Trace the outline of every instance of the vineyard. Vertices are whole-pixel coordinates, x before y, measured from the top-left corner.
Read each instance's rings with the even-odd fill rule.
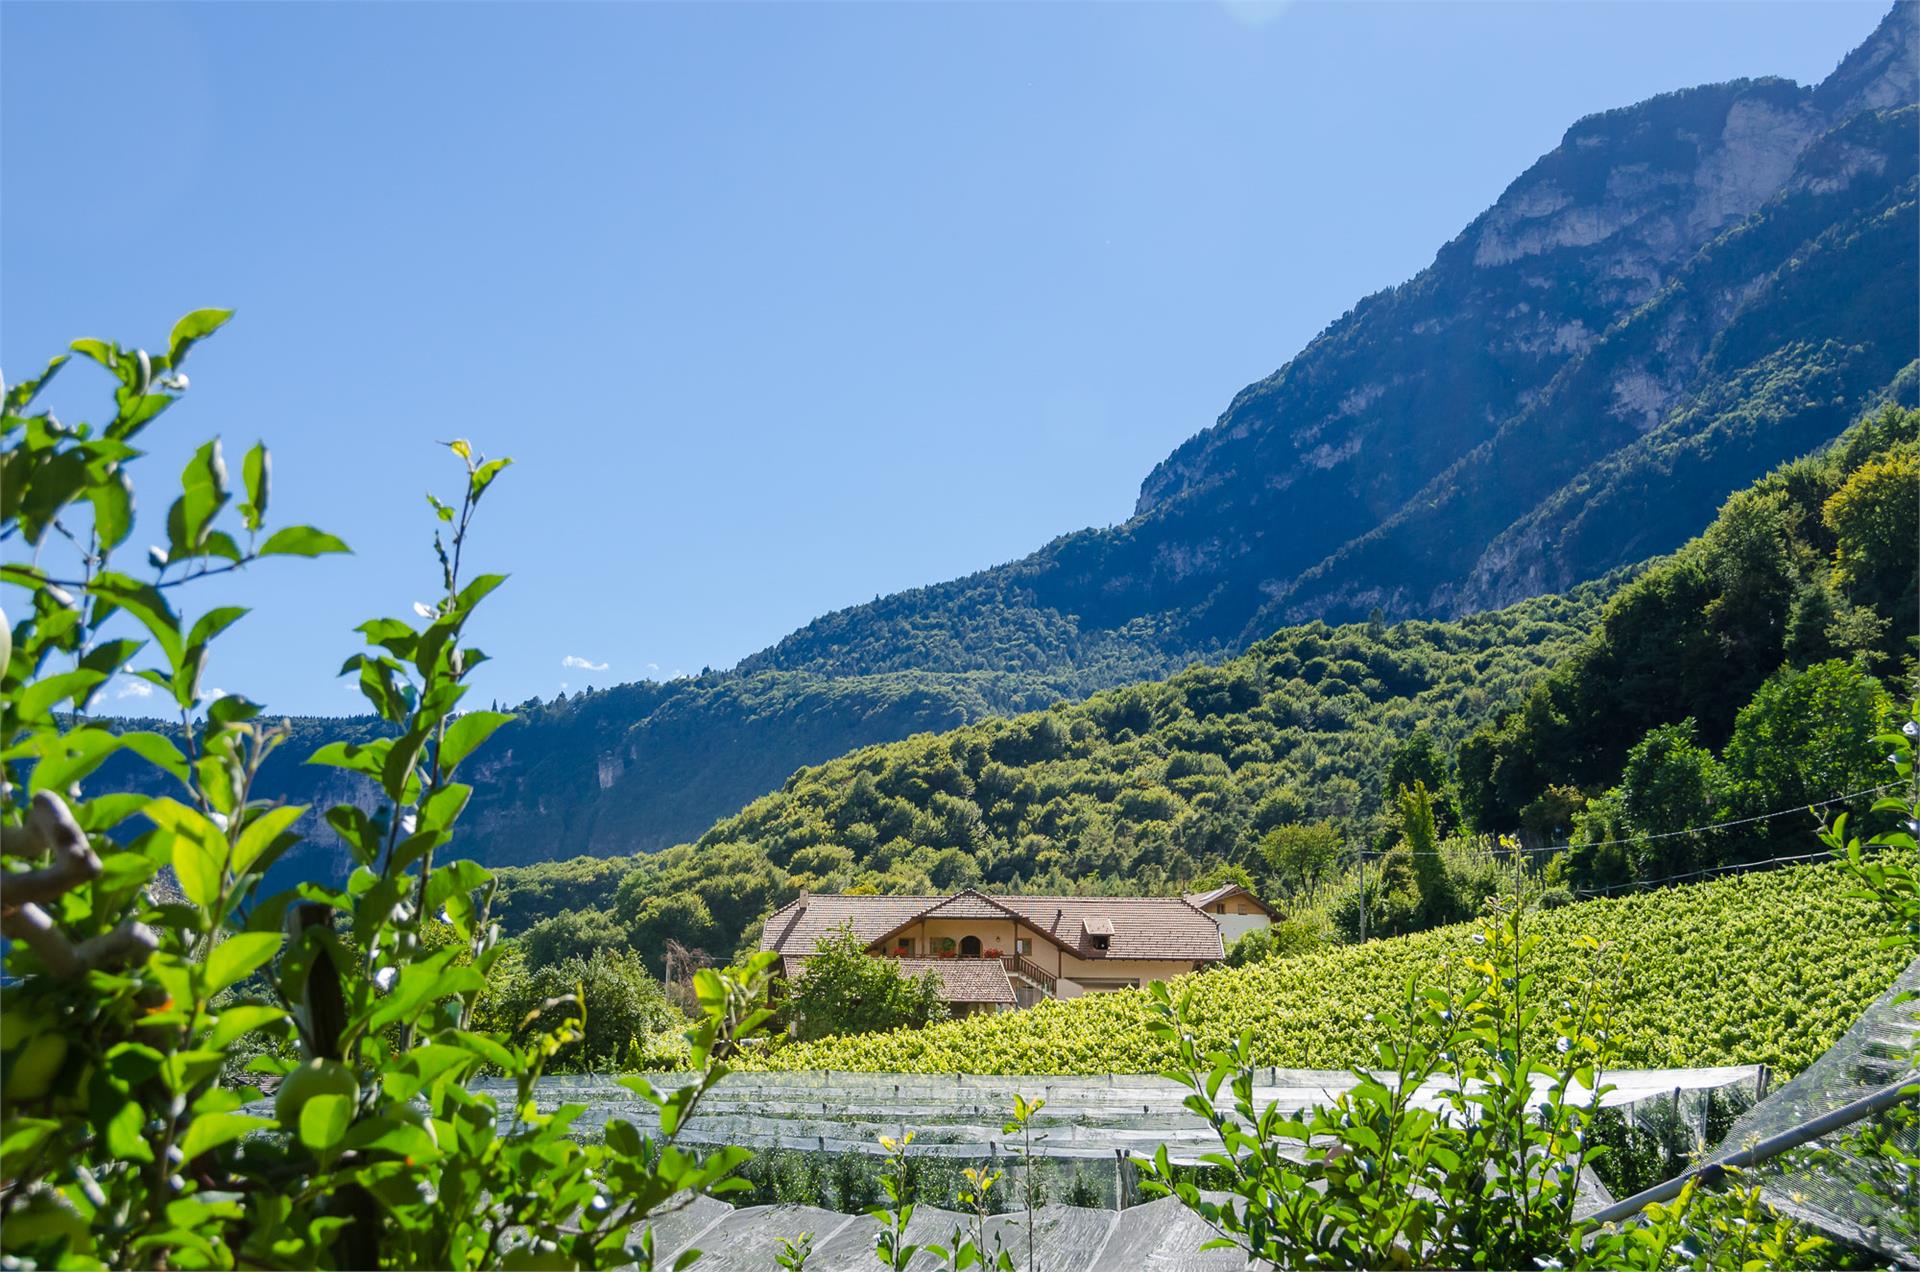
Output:
[[[1739,876],[1542,911],[1528,920],[1542,940],[1536,970],[1549,1003],[1573,997],[1588,958],[1577,946],[1583,936],[1603,940],[1624,959],[1613,1020],[1614,1065],[1651,1068],[1765,1063],[1779,1076],[1798,1072],[1823,1052],[1894,978],[1903,957],[1879,947],[1873,907],[1848,895],[1854,886],[1837,864]],[[1251,1028],[1258,1063],[1283,1067],[1339,1068],[1368,1062],[1382,1037],[1375,1016],[1393,1006],[1408,976],[1441,976],[1471,950],[1477,926],[1466,924],[1358,946],[1346,946],[1238,969],[1217,969],[1188,978],[1209,1047]],[[767,1068],[998,1074],[1154,1073],[1168,1065],[1172,1053],[1147,1029],[1151,1008],[1144,992],[1122,992],[1043,1004],[1028,1011],[966,1018],[918,1031],[828,1039],[779,1049],[759,1061]]]

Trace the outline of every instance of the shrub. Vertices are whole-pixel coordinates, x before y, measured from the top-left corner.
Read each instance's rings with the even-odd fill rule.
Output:
[[[798,1036],[805,1040],[834,1035],[851,1035],[922,1026],[946,1019],[948,1012],[938,976],[931,970],[917,977],[905,977],[891,960],[867,955],[865,944],[848,927],[822,940],[805,963],[805,971],[795,977],[788,1008]]]

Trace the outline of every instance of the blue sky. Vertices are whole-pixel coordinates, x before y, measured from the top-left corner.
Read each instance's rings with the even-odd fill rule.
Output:
[[[519,463],[494,489],[470,558],[514,577],[479,620],[479,696],[506,700],[728,665],[824,611],[1015,558],[1062,532],[1124,519],[1150,466],[1364,295],[1410,277],[1578,117],[1692,84],[1763,73],[1818,80],[1879,21],[1880,3],[944,5],[41,5],[8,0],[0,14],[0,365],[17,378],[82,334],[158,347],[177,314],[202,305],[238,308],[235,324],[193,355],[191,394],[148,435],[144,508],[156,516],[190,446],[218,433],[233,454],[262,437],[275,452],[277,518],[314,521],[355,545],[353,558],[255,566],[243,593],[256,612],[227,638],[208,680],[290,712],[339,713],[358,702],[333,676],[361,619],[430,597],[435,579],[424,490],[455,486],[437,439],[460,436]],[[99,418],[105,376],[76,367],[51,398],[64,419]],[[192,602],[211,606],[238,593],[207,585]]]

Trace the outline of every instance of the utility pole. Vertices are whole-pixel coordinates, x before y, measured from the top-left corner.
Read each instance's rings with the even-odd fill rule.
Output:
[[[1366,854],[1364,849],[1359,853],[1360,877],[1360,943],[1364,944],[1367,940],[1368,912]]]

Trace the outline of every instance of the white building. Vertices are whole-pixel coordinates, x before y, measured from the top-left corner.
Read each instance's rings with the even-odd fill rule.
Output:
[[[1260,900],[1238,884],[1229,884],[1203,893],[1186,894],[1184,898],[1188,903],[1214,919],[1220,930],[1224,946],[1229,948],[1249,931],[1270,926],[1277,916]]]

